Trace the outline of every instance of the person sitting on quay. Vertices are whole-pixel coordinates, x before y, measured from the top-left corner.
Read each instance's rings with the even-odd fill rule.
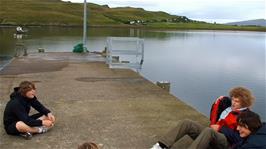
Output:
[[[14,92],[10,94],[10,99],[6,105],[4,112],[3,120],[5,129],[7,134],[12,135],[20,135],[26,139],[30,139],[34,133],[43,133],[47,132],[47,130],[54,126],[55,122],[55,117],[51,112],[51,111],[44,106],[37,100],[35,84],[32,82],[28,81],[24,81],[20,83],[19,87],[14,88]],[[32,107],[39,112],[39,113],[29,116],[29,114],[31,107]]]
[[[239,131],[240,137],[244,138],[243,139],[243,140],[234,146],[233,149],[266,149],[266,124],[261,122],[260,116],[257,114],[251,111],[247,111],[240,113],[237,120],[238,124],[237,129]]]
[[[246,88],[242,87],[236,87],[230,90],[231,106],[222,111],[222,112],[218,117],[218,121],[214,122],[211,117],[211,123],[210,127],[206,127],[194,121],[186,119],[179,121],[176,127],[171,130],[156,143],[151,149],[183,149],[181,148],[188,149],[206,149],[208,148],[223,149],[227,148],[242,141],[242,139],[237,132],[236,127],[237,129],[237,117],[240,113],[249,109],[253,103],[254,98],[250,90]],[[221,101],[225,97],[221,96],[216,100],[215,104]],[[212,112],[210,115],[214,115]],[[211,112],[216,111],[212,110]]]

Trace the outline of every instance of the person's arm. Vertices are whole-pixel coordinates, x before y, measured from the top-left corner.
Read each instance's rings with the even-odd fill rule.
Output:
[[[238,132],[231,129],[225,126],[222,126],[219,131],[220,132],[224,134],[228,141],[229,141],[231,145],[238,144],[238,143],[243,141],[243,140],[240,136]]]
[[[36,97],[33,98],[36,98],[31,101],[31,106],[39,112],[47,116],[48,114],[48,113],[52,112],[44,106],[38,101]]]
[[[218,115],[219,117],[218,113],[219,109],[217,108],[219,108],[219,104],[223,98],[223,96],[220,96],[220,97],[216,99],[216,100],[212,105],[210,112],[210,125],[212,125],[216,123],[218,119]]]
[[[14,104],[14,106],[12,108],[13,113],[17,116],[19,120],[23,122],[29,126],[33,127],[36,126],[42,126],[42,121],[40,120],[36,120],[28,116],[28,115],[25,109],[22,105],[18,104]]]

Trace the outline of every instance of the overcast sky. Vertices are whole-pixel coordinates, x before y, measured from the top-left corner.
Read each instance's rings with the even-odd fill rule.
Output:
[[[110,7],[122,7],[127,6],[144,8],[145,10],[156,11],[164,11],[170,13],[170,14],[186,16],[191,19],[205,21],[213,23],[213,22],[222,23],[237,21],[249,20],[254,19],[266,19],[266,0],[87,0],[87,2],[99,4],[101,5],[106,4]],[[83,3],[85,0],[65,0],[63,1],[79,2]]]

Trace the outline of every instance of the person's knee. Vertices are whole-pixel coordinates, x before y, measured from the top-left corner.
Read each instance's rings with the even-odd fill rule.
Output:
[[[203,129],[203,132],[211,133],[216,132],[211,128],[207,127]]]
[[[184,125],[187,125],[193,123],[193,121],[189,119],[185,119],[180,122]]]
[[[19,132],[23,132],[26,128],[27,126],[24,122],[20,121],[16,123],[16,128]]]
[[[222,142],[226,141],[226,137],[221,133],[215,131],[214,129],[208,127],[206,128],[202,131],[202,135],[206,137],[205,138],[209,137],[210,138],[217,140],[223,144]]]
[[[216,132],[211,128],[207,127],[203,129],[201,133],[205,134],[206,135],[210,135],[210,136],[214,134]]]

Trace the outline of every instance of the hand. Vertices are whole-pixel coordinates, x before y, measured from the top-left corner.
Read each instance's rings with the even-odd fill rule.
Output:
[[[213,130],[218,131],[218,130],[220,126],[221,125],[213,124],[215,125],[210,125],[210,126]]]
[[[52,121],[52,123],[55,123],[55,118],[53,114],[52,113],[48,113],[48,115],[47,116],[50,121]]]
[[[51,127],[53,125],[52,121],[48,120],[42,120],[42,125],[47,127]]]

